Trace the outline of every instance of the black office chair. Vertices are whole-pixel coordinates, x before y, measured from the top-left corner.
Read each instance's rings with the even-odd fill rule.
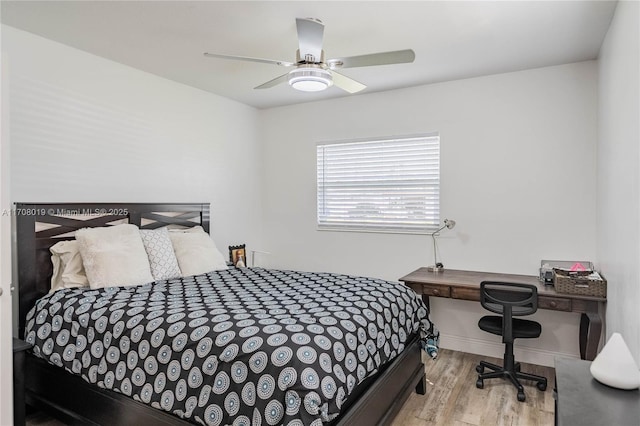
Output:
[[[538,338],[541,333],[541,326],[538,322],[514,318],[514,316],[523,316],[533,314],[537,309],[537,289],[534,285],[485,281],[481,283],[481,303],[484,308],[502,316],[485,316],[480,319],[478,324],[479,328],[490,333],[502,336],[505,347],[503,366],[497,365],[483,361],[475,368],[479,375],[475,386],[481,390],[484,386],[484,380],[494,378],[508,378],[517,388],[517,399],[522,402],[526,399],[523,387],[518,379],[537,381],[538,390],[545,391],[547,386],[547,378],[535,375],[520,372],[520,363],[515,363],[513,351],[514,338]],[[493,370],[484,374],[485,368]]]

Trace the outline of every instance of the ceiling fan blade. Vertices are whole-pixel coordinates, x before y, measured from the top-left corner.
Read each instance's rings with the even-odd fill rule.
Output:
[[[401,50],[362,55],[327,60],[326,63],[331,69],[336,68],[350,68],[382,65],[404,63],[410,63],[414,61],[415,57],[414,51],[410,49]]]
[[[324,24],[319,20],[310,18],[304,19],[300,18],[296,18],[296,22],[299,44],[299,52],[301,60],[306,60],[310,62],[320,62],[322,55],[322,44],[323,40]],[[309,55],[313,58],[308,59]]]
[[[349,93],[355,93],[360,91],[366,88],[367,86],[357,81],[343,75],[334,71],[330,71],[332,75],[333,80],[333,84],[337,87]]]
[[[255,89],[264,89],[273,87],[277,85],[288,81],[288,77],[289,73],[286,73],[282,75],[273,79],[254,88]]]
[[[294,65],[294,63],[282,61],[267,59],[249,57],[217,54],[205,52],[203,56],[209,57],[227,59],[255,62],[271,64],[288,67]]]

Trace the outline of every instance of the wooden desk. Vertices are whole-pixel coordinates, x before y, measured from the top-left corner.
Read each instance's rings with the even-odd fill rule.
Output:
[[[640,390],[620,390],[601,384],[593,378],[589,370],[591,363],[587,361],[579,360],[555,358],[556,389],[557,393],[555,415],[556,426],[571,426],[575,425],[586,426],[617,425],[640,425]]]
[[[485,281],[500,281],[531,284],[536,285],[538,292],[538,308],[551,310],[581,313],[579,339],[581,359],[593,360],[597,354],[598,347],[602,330],[603,320],[599,312],[606,302],[606,298],[593,297],[569,294],[557,293],[553,286],[547,286],[540,282],[537,276],[507,274],[454,270],[444,270],[440,272],[431,272],[423,267],[399,279],[420,295],[428,306],[430,296],[475,301],[480,301],[480,282]]]

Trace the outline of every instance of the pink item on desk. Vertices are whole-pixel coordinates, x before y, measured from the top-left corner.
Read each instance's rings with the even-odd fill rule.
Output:
[[[584,271],[587,269],[580,263],[575,263],[570,269],[570,271]]]

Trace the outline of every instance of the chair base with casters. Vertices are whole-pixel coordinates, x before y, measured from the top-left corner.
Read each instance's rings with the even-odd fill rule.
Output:
[[[500,378],[509,379],[513,385],[517,388],[517,400],[523,403],[526,399],[524,389],[519,379],[535,381],[537,388],[541,391],[545,391],[547,387],[547,379],[544,377],[523,372],[520,371],[520,362],[515,362],[512,353],[513,348],[511,346],[511,355],[505,353],[504,363],[504,367],[484,361],[480,361],[476,368],[478,374],[478,378],[476,382],[476,387],[480,389],[484,387],[484,379]],[[484,372],[485,369],[493,370],[489,372]]]
[[[517,400],[523,403],[526,399],[523,387],[519,380],[528,380],[536,382],[537,388],[541,391],[545,391],[547,387],[547,381],[545,377],[522,372],[520,363],[515,361],[513,349],[515,338],[538,338],[541,333],[541,325],[537,322],[512,317],[514,316],[529,315],[537,310],[537,290],[523,284],[484,282],[481,285],[481,301],[484,307],[490,311],[503,314],[503,316],[483,316],[478,323],[480,329],[493,334],[502,336],[505,349],[502,367],[482,360],[476,367],[478,378],[475,386],[481,390],[484,386],[484,380],[496,378],[508,379],[517,389]],[[511,291],[518,290],[530,290],[529,296],[523,291],[510,294],[507,288]],[[485,369],[492,370],[485,373]]]

